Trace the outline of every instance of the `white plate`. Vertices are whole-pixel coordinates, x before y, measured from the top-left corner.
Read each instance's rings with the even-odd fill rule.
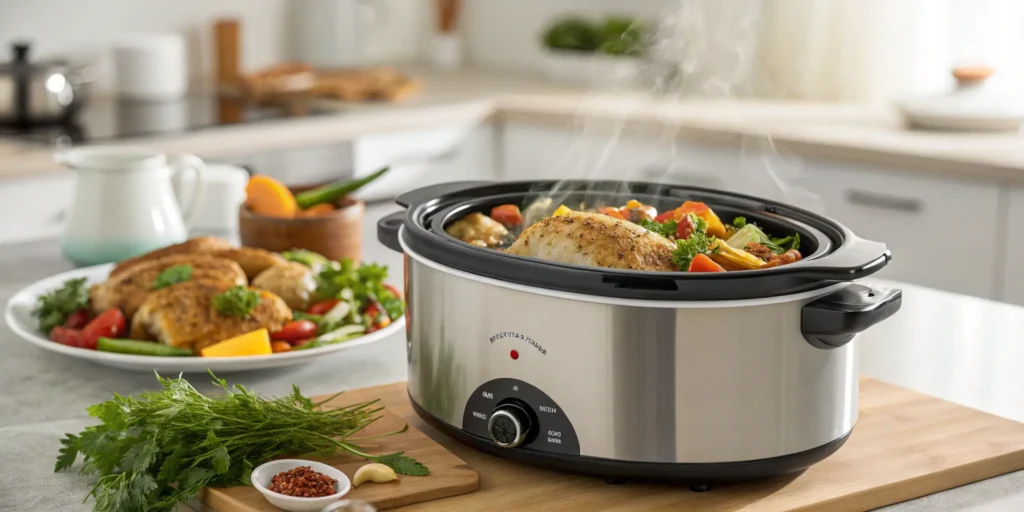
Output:
[[[47,350],[108,366],[135,371],[156,372],[163,374],[192,373],[204,373],[209,370],[219,374],[232,372],[289,366],[310,362],[328,354],[348,350],[384,339],[400,330],[404,325],[404,317],[393,322],[387,327],[347,342],[311,349],[269,355],[215,358],[191,357],[159,357],[112,353],[66,346],[52,341],[37,331],[37,321],[31,314],[38,297],[60,286],[69,279],[85,277],[90,285],[105,281],[114,264],[108,264],[83,268],[59,274],[39,281],[19,291],[8,301],[5,311],[5,321],[14,333],[30,343]]]

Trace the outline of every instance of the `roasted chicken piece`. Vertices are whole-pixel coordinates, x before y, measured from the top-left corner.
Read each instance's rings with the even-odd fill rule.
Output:
[[[508,230],[502,224],[479,212],[473,212],[449,225],[445,230],[450,236],[471,244],[487,247],[498,246],[508,234]]]
[[[125,260],[117,264],[109,276],[113,277],[137,265],[168,256],[212,252],[234,248],[231,244],[225,240],[214,237],[198,237],[176,244],[161,248],[139,256]]]
[[[98,313],[113,307],[119,307],[128,320],[132,317],[150,294],[155,291],[154,286],[156,279],[166,269],[180,265],[190,265],[192,270],[189,281],[211,282],[227,286],[247,284],[245,273],[239,265],[231,260],[200,254],[182,254],[153,259],[136,264],[116,275],[112,275],[107,281],[93,286],[90,291],[92,309]],[[176,289],[183,283],[179,283],[166,289]]]
[[[309,305],[311,294],[316,285],[313,270],[305,265],[293,262],[286,262],[283,264],[275,265],[263,271],[252,282],[252,287],[273,293],[280,297],[293,310],[305,310]]]
[[[143,340],[155,340],[168,345],[189,349],[197,353],[205,347],[223,340],[265,327],[271,332],[279,330],[292,318],[292,312],[281,298],[269,292],[260,291],[260,301],[246,318],[221,314],[213,307],[214,297],[232,287],[230,283],[191,280],[150,293],[131,321],[131,338]]]
[[[251,280],[267,269],[275,265],[283,264],[287,262],[281,255],[261,249],[245,247],[214,250],[211,255],[232,260],[239,264],[246,274],[247,278]]]
[[[546,218],[527,228],[506,252],[510,254],[578,265],[649,271],[679,271],[671,259],[675,245],[667,239],[628,221],[597,213],[569,212],[563,215]]]

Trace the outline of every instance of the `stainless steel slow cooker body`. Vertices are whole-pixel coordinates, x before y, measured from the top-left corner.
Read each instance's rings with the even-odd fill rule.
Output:
[[[425,420],[464,442],[499,455],[556,469],[619,479],[667,479],[706,483],[750,479],[801,470],[835,452],[847,438],[856,422],[858,380],[853,335],[899,309],[900,290],[872,288],[844,279],[822,279],[824,264],[811,264],[806,271],[819,276],[815,285],[802,284],[782,294],[720,299],[687,299],[687,290],[675,289],[676,300],[662,288],[616,297],[615,286],[659,287],[647,281],[618,281],[602,292],[584,279],[542,286],[531,282],[536,276],[509,279],[459,267],[472,267],[439,233],[432,232],[447,258],[424,255],[425,239],[411,235],[429,233],[434,220],[443,223],[483,203],[466,197],[507,185],[455,184],[403,196],[409,212],[380,222],[379,238],[405,255],[409,375],[408,392],[415,409]],[[854,239],[811,242],[809,252],[824,261]],[[828,230],[801,223],[804,234],[828,238]],[[865,261],[875,271],[890,257],[882,245],[881,262]],[[720,286],[743,286],[743,280],[719,280]],[[856,275],[843,265],[842,275]],[[699,195],[709,190],[685,189]],[[499,254],[507,260],[526,260]]]

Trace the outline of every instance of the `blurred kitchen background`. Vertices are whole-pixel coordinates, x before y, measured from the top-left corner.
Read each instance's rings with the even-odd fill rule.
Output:
[[[1024,62],[1017,56],[1024,45],[1024,3],[1013,0],[461,0],[80,0],[0,0],[0,40],[11,54],[0,67],[0,243],[15,244],[59,237],[76,193],[75,176],[53,158],[68,147],[113,143],[196,155],[207,162],[207,191],[193,233],[233,234],[247,173],[268,174],[291,186],[307,186],[365,174],[389,164],[392,172],[359,192],[370,220],[395,210],[390,200],[401,191],[437,181],[590,177],[658,180],[737,190],[792,202],[830,214],[864,237],[886,242],[896,257],[883,273],[887,278],[1024,305],[1024,270],[1014,262],[1024,248],[1024,150],[1018,130],[1024,118]],[[363,252],[377,251],[372,231],[366,233]]]

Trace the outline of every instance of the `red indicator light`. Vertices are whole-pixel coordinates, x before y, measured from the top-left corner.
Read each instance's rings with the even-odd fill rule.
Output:
[[[511,359],[516,360],[519,358],[519,354],[517,350],[512,350],[511,349],[510,354]]]

